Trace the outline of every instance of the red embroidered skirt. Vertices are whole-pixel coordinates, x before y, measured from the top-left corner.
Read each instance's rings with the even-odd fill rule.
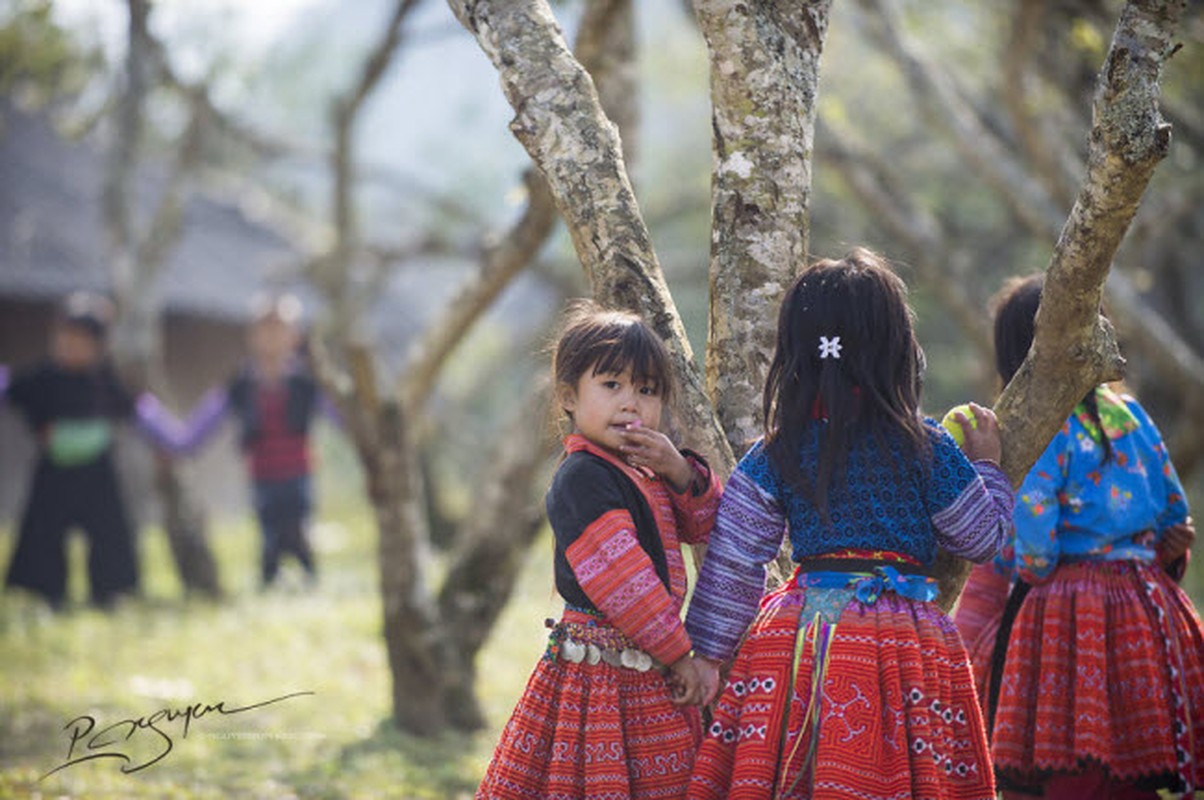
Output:
[[[951,621],[932,602],[921,602],[885,592],[872,605],[853,600],[837,609],[824,667],[809,648],[803,647],[794,687],[789,686],[801,609],[806,593],[792,580],[768,595],[732,667],[696,761],[689,798],[934,798],[994,800],[995,789],[982,719],[964,646]],[[804,730],[815,667],[824,668],[818,717]],[[781,737],[783,715],[787,715],[785,740]]]
[[[683,798],[702,731],[698,709],[675,706],[664,677],[656,669],[643,672],[607,664],[573,663],[546,655],[538,663],[504,731],[476,797],[485,798],[568,800],[581,798],[615,800],[630,798],[666,799]],[[606,624],[596,625],[611,638],[622,635]]]
[[[953,618],[966,646],[972,667],[977,692],[984,709],[984,719],[992,656],[999,627],[1010,589],[1010,579],[996,571],[992,562],[975,565],[965,584]]]
[[[1051,772],[1074,772],[1088,761],[1095,761],[1120,781],[1147,778],[1177,790],[1204,788],[1204,628],[1190,600],[1177,584],[1159,567],[1130,561],[1077,563],[1060,566],[1049,580],[1032,588],[1019,611],[1007,649],[991,750],[1001,778],[1020,783],[1037,783]]]

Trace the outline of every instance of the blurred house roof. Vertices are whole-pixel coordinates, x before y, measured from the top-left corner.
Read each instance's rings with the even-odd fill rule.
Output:
[[[111,283],[105,257],[107,243],[101,201],[107,165],[105,152],[91,140],[67,141],[58,134],[46,113],[29,113],[0,100],[0,258],[0,296],[34,300],[52,299],[74,290],[105,291]],[[165,311],[215,318],[242,319],[248,314],[250,297],[258,290],[279,285],[279,274],[296,253],[283,238],[247,217],[241,209],[195,191],[185,205],[182,237],[169,255],[167,267],[160,279]],[[166,178],[161,172],[144,168],[135,182],[141,217],[148,217]]]

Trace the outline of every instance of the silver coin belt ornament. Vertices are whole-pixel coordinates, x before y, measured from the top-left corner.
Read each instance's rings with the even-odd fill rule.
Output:
[[[561,659],[568,662],[592,666],[601,663],[642,672],[655,668],[662,671],[664,667],[648,653],[636,647],[630,639],[615,629],[591,624],[557,622],[549,618],[546,625],[552,629],[546,654],[551,659]]]

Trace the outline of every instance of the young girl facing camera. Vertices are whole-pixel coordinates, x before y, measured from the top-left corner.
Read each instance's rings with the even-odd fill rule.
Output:
[[[557,401],[573,431],[564,439],[564,455],[545,500],[555,539],[555,583],[566,607],[502,735],[477,798],[676,798],[683,797],[702,730],[696,705],[701,701],[701,684],[680,614],[686,591],[686,574],[680,544],[706,542],[719,504],[720,486],[704,461],[693,452],[679,450],[658,428],[672,392],[671,369],[663,343],[647,325],[631,314],[581,305],[571,312],[556,349],[553,368]]]
[[[858,248],[839,260],[823,260],[803,272],[788,291],[779,314],[777,344],[764,395],[766,434],[742,459],[728,484],[687,620],[708,697],[718,686],[718,667],[736,656],[697,759],[689,791],[691,798],[995,798],[985,733],[965,648],[953,624],[936,605],[937,584],[930,574],[938,546],[978,562],[992,557],[1005,539],[1013,501],[1010,484],[997,465],[1000,449],[997,424],[989,409],[974,407],[979,425],[966,434],[965,455],[945,431],[918,412],[923,354],[914,336],[904,285],[876,254]],[[762,599],[766,565],[787,534],[797,568],[789,581]]]

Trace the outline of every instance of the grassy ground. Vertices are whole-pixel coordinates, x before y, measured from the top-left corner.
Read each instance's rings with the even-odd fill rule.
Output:
[[[553,611],[548,546],[536,547],[518,593],[482,656],[481,692],[492,727],[478,734],[425,741],[401,735],[387,722],[389,683],[379,625],[371,530],[366,519],[352,515],[318,528],[322,576],[316,591],[303,589],[299,574],[287,573],[282,587],[262,595],[254,586],[257,532],[248,524],[221,527],[213,535],[229,599],[219,603],[181,599],[162,534],[148,530],[142,544],[146,596],[105,614],[76,603],[65,613],[54,615],[32,600],[7,593],[0,597],[0,797],[173,798],[470,798],[501,728],[543,645],[542,619]],[[181,735],[183,719],[155,723],[174,740],[172,751],[151,767],[124,775],[117,759],[99,758],[38,779],[67,758],[73,719],[86,714],[97,720],[92,733],[127,719],[149,718],[155,711],[222,702],[228,710],[295,692],[315,693],[226,717],[215,711],[193,720],[186,739]],[[127,738],[124,724],[95,741],[116,740],[111,746],[88,751],[89,738],[80,738],[74,754],[121,751],[133,757],[132,767],[161,753],[166,740],[146,728]],[[72,595],[84,598],[82,546],[73,549]],[[0,534],[0,564],[7,564],[12,536]]]
[[[323,572],[319,588],[305,591],[296,572],[285,573],[284,586],[263,595],[255,589],[257,533],[249,523],[219,527],[213,536],[229,598],[221,603],[181,600],[162,534],[148,530],[142,543],[146,596],[105,614],[83,607],[82,547],[72,551],[74,607],[56,616],[26,597],[0,594],[0,797],[146,798],[470,798],[504,722],[544,644],[541,619],[554,613],[548,542],[535,546],[518,590],[481,657],[480,691],[491,726],[477,735],[423,741],[399,734],[387,721],[389,683],[379,628],[372,531],[366,518],[351,513],[319,527],[317,538]],[[175,740],[171,752],[151,767],[125,775],[115,759],[99,758],[38,779],[67,759],[71,720],[86,714],[97,720],[93,733],[121,720],[151,717],[156,711],[224,701],[227,710],[297,692],[314,692],[237,715],[208,714],[193,721],[185,739],[181,720],[156,724]],[[120,727],[98,741],[119,740],[90,752],[122,751],[140,763],[163,751],[164,740],[145,728],[122,740],[128,729]],[[1204,565],[1197,559],[1188,582],[1198,604],[1204,584]],[[7,564],[12,536],[0,534],[0,564]],[[88,738],[80,738],[74,754],[87,753]]]

